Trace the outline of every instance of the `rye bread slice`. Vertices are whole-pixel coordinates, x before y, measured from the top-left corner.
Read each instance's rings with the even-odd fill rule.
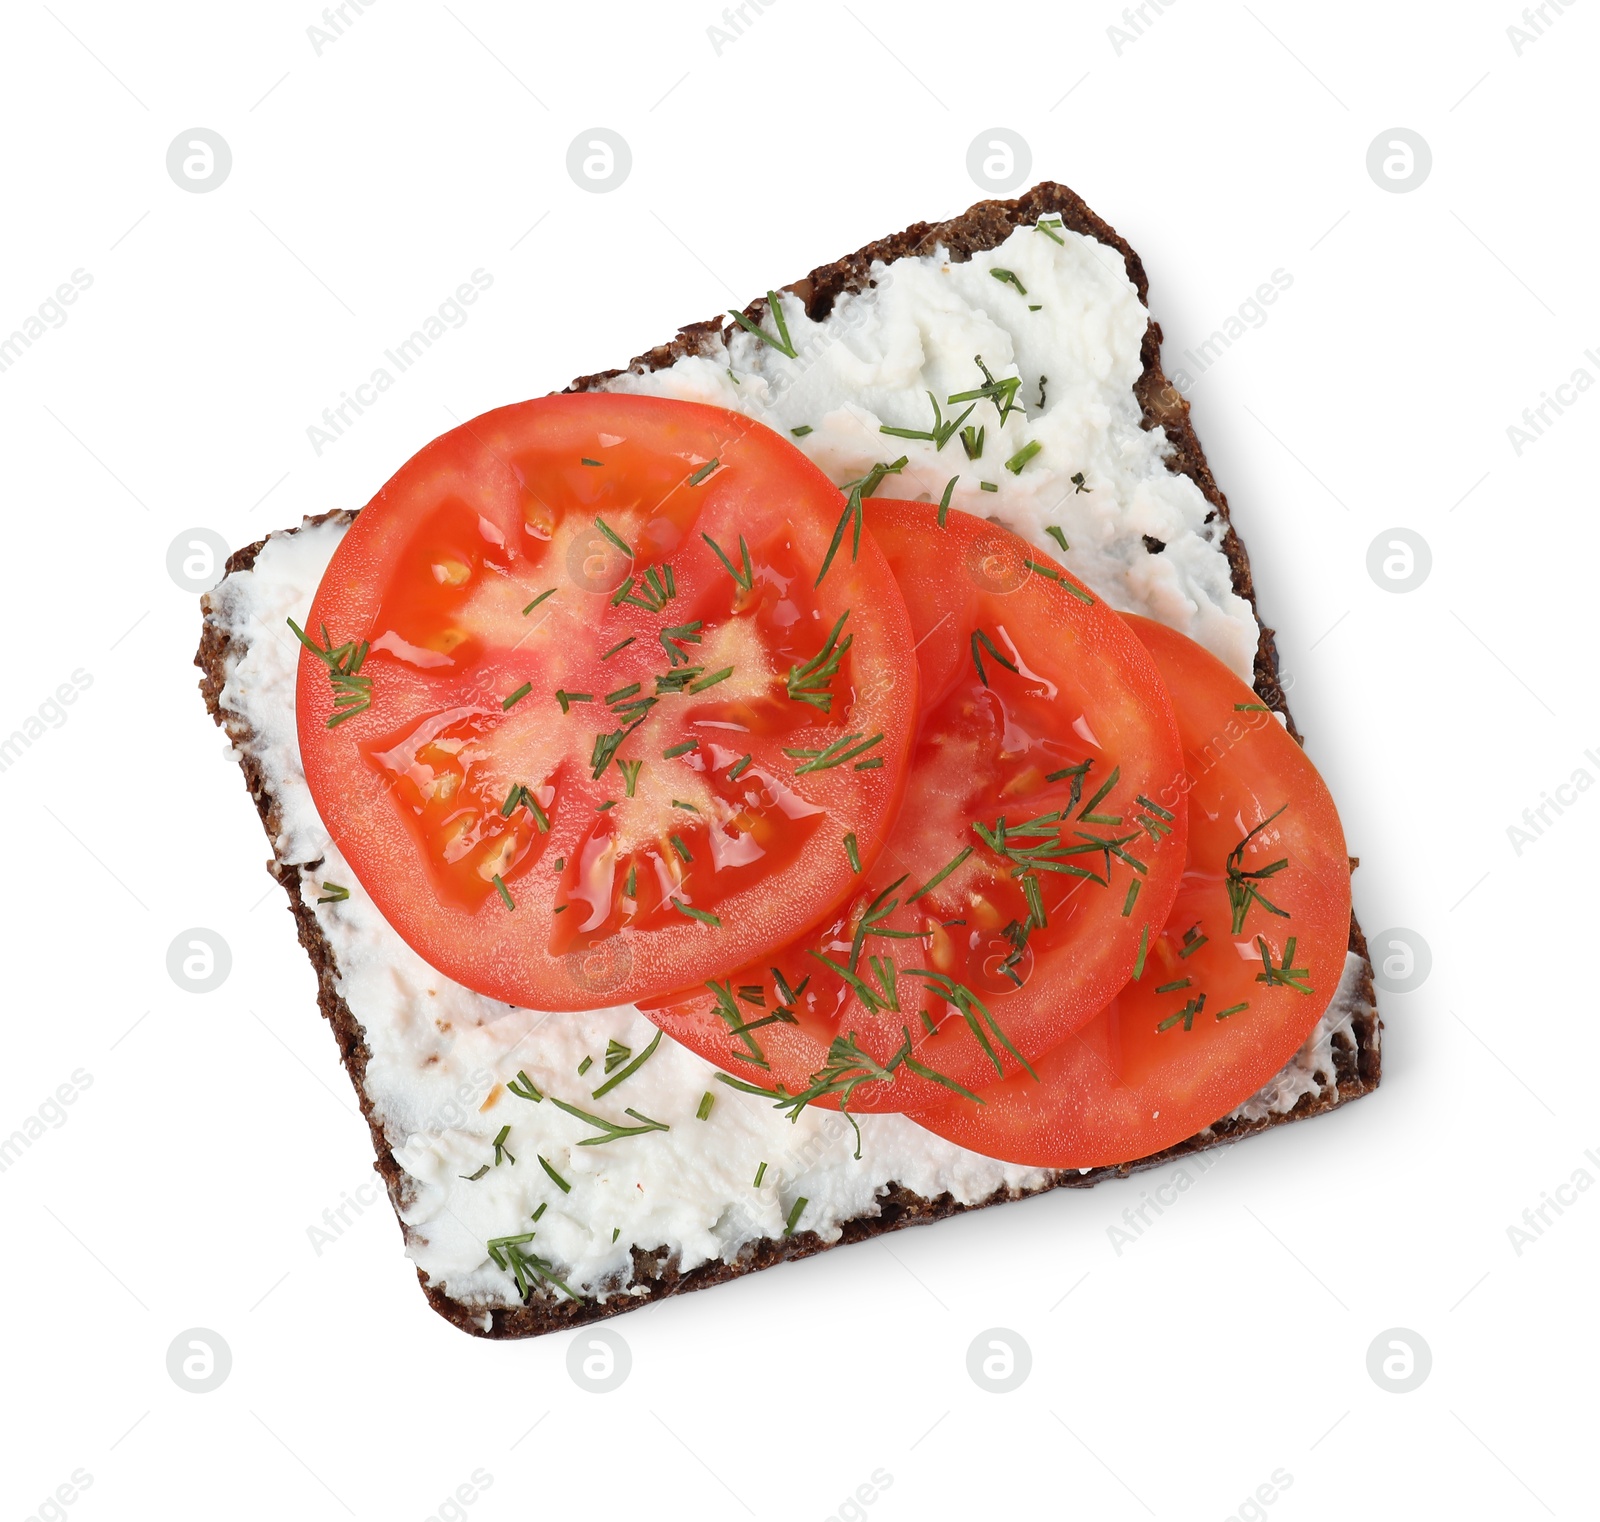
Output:
[[[714,1285],[749,1272],[900,1228],[1060,1187],[1087,1188],[1109,1177],[1124,1177],[1286,1123],[1326,1112],[1377,1088],[1380,1076],[1380,1022],[1364,936],[1353,915],[1349,947],[1364,960],[1359,1010],[1350,1023],[1355,1049],[1334,1043],[1335,1086],[1303,1097],[1291,1110],[1254,1120],[1228,1119],[1163,1152],[1114,1167],[1058,1173],[1035,1190],[1003,1190],[973,1205],[961,1205],[947,1194],[931,1200],[894,1185],[878,1199],[878,1214],[844,1222],[838,1243],[824,1243],[813,1231],[752,1243],[731,1263],[713,1261],[683,1273],[667,1249],[633,1249],[633,1284],[646,1292],[578,1302],[535,1293],[521,1306],[486,1308],[453,1300],[417,1273],[429,1302],[438,1313],[468,1333],[496,1338],[532,1336],[601,1320],[670,1295]],[[803,300],[813,319],[825,318],[839,295],[870,286],[872,265],[941,248],[956,262],[1002,243],[1015,228],[1048,216],[1119,251],[1142,302],[1147,303],[1148,281],[1138,255],[1071,190],[1046,181],[1013,201],[984,201],[944,223],[918,223],[783,287]],[[274,859],[267,868],[286,890],[300,941],[318,975],[318,1004],[331,1026],[371,1133],[379,1171],[397,1211],[407,1194],[407,1178],[392,1154],[364,1082],[369,1053],[363,1028],[339,993],[336,957],[300,890],[300,864]],[[1161,326],[1151,318],[1140,350],[1143,370],[1135,388],[1146,428],[1163,427],[1172,448],[1167,465],[1192,479],[1225,526],[1223,543],[1236,592],[1256,608],[1248,557],[1190,423],[1188,404],[1161,370]],[[238,744],[244,776],[271,842],[280,835],[280,805],[247,744],[252,734],[241,716],[220,706],[232,638],[207,612],[195,664],[202,670],[201,693],[215,722]],[[636,358],[628,368],[642,374],[716,347],[726,320],[720,316],[683,327],[674,339]],[[1262,701],[1283,715],[1291,735],[1300,740],[1280,684],[1273,631],[1262,626],[1255,661],[1255,689]],[[265,539],[232,554],[226,573],[250,569]],[[580,378],[568,390],[594,390],[623,371],[612,370]],[[768,305],[763,297],[745,311],[759,322]],[[353,512],[323,515],[350,520]]]

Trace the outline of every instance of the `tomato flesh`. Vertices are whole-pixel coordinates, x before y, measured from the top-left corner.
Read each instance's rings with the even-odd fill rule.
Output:
[[[1342,975],[1350,930],[1350,871],[1342,829],[1327,788],[1303,752],[1251,690],[1199,645],[1159,624],[1133,617],[1128,621],[1150,649],[1172,694],[1185,752],[1190,851],[1179,893],[1163,929],[1150,945],[1138,979],[1127,984],[1095,1018],[1037,1061],[1038,1080],[1009,1078],[981,1090],[982,1106],[960,1099],[914,1112],[912,1118],[935,1133],[988,1156],[1029,1165],[1068,1168],[1114,1165],[1153,1155],[1220,1119],[1261,1089],[1302,1045],[1331,1000]]]
[[[854,879],[840,842],[848,831],[862,859],[874,859],[899,800],[917,698],[904,604],[874,543],[846,544],[817,581],[844,499],[793,447],[760,425],[718,409],[650,398],[577,395],[545,398],[488,414],[435,441],[404,467],[357,520],[327,569],[309,623],[319,646],[366,641],[364,703],[340,712],[337,673],[311,649],[303,652],[298,695],[301,743],[313,796],[353,870],[392,923],[428,961],[461,983],[515,1003],[550,1009],[593,1007],[654,994],[782,944],[805,919],[850,893]]]
[[[915,637],[924,705],[901,813],[875,866],[863,864],[862,885],[850,902],[781,952],[646,1013],[677,1039],[776,1097],[862,1111],[909,1109],[1018,1070],[1091,1017],[1131,972],[1141,939],[1164,923],[1179,885],[1187,840],[1178,731],[1153,661],[1121,620],[1044,555],[1004,529],[955,511],[941,528],[933,505],[876,500],[866,516],[905,596]]]

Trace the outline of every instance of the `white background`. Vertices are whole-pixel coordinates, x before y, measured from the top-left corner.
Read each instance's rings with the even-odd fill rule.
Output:
[[[1597,394],[1587,393],[1519,458],[1505,430],[1600,346],[1594,279],[1594,9],[1547,10],[1548,35],[1515,51],[1513,1],[1405,7],[1184,0],[1116,51],[1113,4],[936,8],[899,0],[781,0],[717,53],[711,3],[590,7],[382,0],[316,53],[313,5],[57,4],[6,10],[0,336],[81,267],[94,284],[0,379],[6,542],[0,732],[10,732],[80,668],[93,684],[0,778],[6,856],[7,1059],[0,1066],[0,1136],[84,1068],[93,1082],[0,1179],[3,1517],[27,1517],[78,1468],[93,1482],[53,1517],[425,1518],[478,1468],[493,1480],[460,1515],[827,1519],[877,1469],[893,1482],[855,1517],[1307,1518],[1590,1515],[1598,1191],[1584,1192],[1518,1256],[1506,1229],[1581,1168],[1600,1180],[1596,1000],[1588,964],[1600,798],[1590,791],[1517,855],[1506,830],[1600,748],[1592,679]],[[1107,1234],[1153,1179],[1053,1195],[826,1255],[612,1322],[634,1354],[624,1387],[596,1397],[567,1377],[567,1336],[499,1346],[466,1338],[428,1310],[382,1203],[318,1256],[306,1229],[370,1177],[370,1150],[248,800],[196,693],[197,602],[166,574],[168,544],[198,526],[240,546],[307,513],[359,505],[426,439],[482,409],[565,385],[881,235],[977,201],[967,145],[995,125],[1022,133],[1039,177],[1070,183],[1144,255],[1171,365],[1281,267],[1293,287],[1195,386],[1195,423],[1248,546],[1310,749],[1343,808],[1367,928],[1411,927],[1432,945],[1434,971],[1419,991],[1387,997],[1383,1088],[1355,1106],[1238,1146],[1119,1256]],[[319,458],[306,428],[478,267],[494,277],[472,314]],[[228,940],[232,977],[203,997],[177,989],[164,967],[171,938],[199,924]],[[567,144],[594,125],[625,135],[634,169],[616,192],[587,194],[565,172]],[[1015,1394],[986,1394],[965,1373],[968,1343],[997,1325],[1027,1340],[1033,1374]],[[1395,125],[1422,133],[1435,159],[1425,185],[1392,195],[1367,175],[1367,145]],[[181,191],[164,168],[169,142],[196,125],[228,140],[233,172],[210,194]],[[164,1363],[175,1334],[201,1326],[232,1347],[231,1377],[207,1396],[177,1388]],[[1393,525],[1420,532],[1434,555],[1427,583],[1401,596],[1368,577],[1367,546]],[[1432,1347],[1432,1376],[1410,1395],[1379,1389],[1365,1368],[1373,1337],[1399,1325]],[[1293,1477],[1269,1507],[1239,1508],[1278,1469]]]

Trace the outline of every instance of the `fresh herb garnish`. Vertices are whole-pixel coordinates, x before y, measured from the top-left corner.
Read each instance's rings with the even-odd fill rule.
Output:
[[[515,1078],[506,1083],[507,1090],[515,1096],[534,1103],[542,1102],[544,1096],[523,1070],[518,1070]]]
[[[1021,376],[1015,376],[996,381],[980,355],[973,357],[983,375],[984,383],[974,389],[947,396],[947,404],[953,404],[964,401],[989,400],[996,408],[1003,424],[1012,409],[1022,410],[1015,399],[1021,384]]]
[[[999,665],[1015,674],[1019,673],[1017,665],[999,651],[987,635],[980,628],[971,634],[970,647],[972,660],[981,683],[986,688],[990,685],[980,649],[980,644]]]
[[[508,910],[514,910],[515,906],[513,899],[501,875],[495,874],[492,879],[494,885]]]
[[[781,304],[775,292],[768,290],[767,295],[768,306],[778,331],[778,337],[774,337],[741,312],[730,310],[729,314],[739,326],[790,359],[798,357],[789,335]]]
[[[1148,950],[1149,924],[1142,927],[1137,957],[1132,974],[1132,981],[1140,981],[1145,966]]]
[[[924,896],[941,883],[965,861],[973,852],[974,848],[969,846],[963,849],[920,888],[908,896],[907,903],[914,902]]]
[[[1293,966],[1298,937],[1290,936],[1286,942],[1281,965],[1274,964],[1265,936],[1258,935],[1256,939],[1263,963],[1264,970],[1256,975],[1256,980],[1270,987],[1279,986],[1289,987],[1302,994],[1309,995],[1314,991],[1309,983],[1309,968]]]
[[[515,1156],[511,1154],[506,1144],[511,1125],[507,1124],[501,1128],[493,1140],[494,1156],[494,1166],[499,1166],[503,1160],[508,1161],[514,1166],[516,1162]]]
[[[999,267],[992,267],[989,271],[990,275],[998,281],[1014,285],[1021,295],[1026,296],[1028,292],[1018,276],[1011,270]]]
[[[1069,551],[1070,547],[1067,541],[1063,529],[1056,525],[1050,525],[1045,528],[1045,533],[1055,540],[1063,552]]]
[[[933,427],[927,430],[910,429],[881,425],[879,433],[902,438],[931,441],[936,444],[936,451],[940,451],[971,414],[977,404],[973,403],[958,417],[947,420],[943,418],[940,406],[932,391],[927,393],[934,412]]]
[[[811,425],[801,425],[790,429],[791,435],[797,438],[804,437],[815,431]]]
[[[863,521],[863,500],[872,495],[888,473],[901,473],[908,462],[908,456],[903,455],[892,463],[875,463],[866,476],[846,484],[842,489],[845,493],[845,504],[814,586],[820,586],[843,540],[846,527],[853,525],[851,557],[853,561],[857,558]]]
[[[1075,494],[1080,494],[1093,491],[1086,484],[1086,476],[1084,472],[1080,471],[1072,474],[1069,479],[1076,489]]]
[[[571,1299],[578,1302],[581,1298],[555,1274],[551,1263],[524,1250],[525,1244],[533,1240],[535,1233],[529,1232],[518,1235],[487,1240],[487,1249],[496,1266],[513,1274],[521,1298],[526,1301],[532,1291],[534,1278],[556,1286]]]
[[[1287,918],[1289,912],[1272,903],[1261,893],[1256,884],[1269,879],[1289,866],[1288,858],[1283,858],[1253,871],[1244,871],[1243,856],[1252,839],[1267,828],[1288,807],[1287,802],[1255,826],[1230,852],[1226,862],[1227,892],[1232,914],[1232,934],[1242,933],[1246,916],[1252,903],[1259,903],[1268,913]]]
[[[321,884],[324,894],[316,899],[317,904],[342,902],[348,900],[350,896],[350,888],[327,881]]]
[[[746,754],[728,771],[727,781],[736,781],[752,763],[753,758],[751,754]]]
[[[750,591],[753,586],[753,572],[747,545],[741,534],[739,544],[743,569],[737,569],[724,551],[710,535],[703,532],[701,537],[712,549],[735,582],[743,591]]]
[[[881,732],[863,741],[859,731],[841,737],[822,750],[785,748],[782,754],[794,758],[809,758],[794,769],[796,775],[831,769],[854,759],[880,743],[885,736]],[[856,769],[866,769],[858,765]]]
[[[696,1114],[696,1119],[703,1122],[709,1118],[715,1101],[715,1095],[710,1091],[706,1091],[701,1098]]]
[[[539,1155],[537,1159],[546,1174],[564,1194],[570,1193],[572,1187],[543,1156]]]
[[[662,760],[669,760],[698,749],[698,738],[692,738],[668,748],[662,752]]]
[[[532,689],[532,683],[526,681],[523,685],[502,700],[502,710],[507,711],[530,693]]]
[[[783,1235],[787,1238],[792,1235],[809,1201],[806,1196],[798,1196],[790,1211],[784,1227]]]
[[[634,558],[634,551],[602,518],[596,517],[595,522],[596,526],[607,540],[631,559]]]
[[[594,702],[594,695],[589,693],[570,693],[558,688],[555,694],[556,698],[562,709],[563,713],[570,711],[570,706],[577,702]]]
[[[843,839],[844,850],[853,872],[859,874],[861,870],[861,866],[856,835],[852,832],[845,835]]]
[[[526,616],[530,613],[547,599],[555,594],[558,589],[554,587],[540,594],[522,609],[522,615]]]
[[[490,1169],[490,1165],[485,1163],[472,1174],[457,1176],[466,1181],[473,1182],[479,1181],[489,1173]]]
[[[964,451],[969,461],[981,458],[984,448],[986,427],[969,425],[961,430],[961,439]]]
[[[651,1041],[644,1050],[630,1061],[619,1071],[612,1073],[611,1053],[608,1048],[606,1072],[611,1075],[590,1095],[593,1100],[604,1096],[638,1071],[653,1055],[660,1043],[663,1032],[657,1030]],[[621,1048],[626,1054],[627,1048]]]
[[[937,972],[925,969],[906,969],[906,975],[926,980],[935,992],[959,1012],[999,1074],[1003,1075],[1004,1069],[989,1039],[989,1031],[1036,1081],[1038,1076],[1032,1066],[1013,1044],[978,995],[965,985]]]
[[[638,775],[644,763],[642,759],[636,759],[628,760],[619,758],[617,764],[623,775],[625,784],[626,794],[630,798],[634,796]]]
[[[1036,221],[1034,230],[1045,234],[1058,244],[1064,246],[1064,239],[1059,235],[1063,226],[1061,217],[1058,215],[1050,217],[1041,217]]]
[[[953,476],[947,483],[940,501],[937,516],[937,524],[941,529],[945,526],[955,487],[959,480],[959,476]]]
[[[359,673],[370,648],[369,641],[351,642],[335,647],[324,623],[320,629],[327,648],[319,647],[291,617],[287,622],[301,644],[327,666],[334,699],[334,711],[328,718],[326,727],[332,728],[369,707],[372,699],[372,678]]]
[[[670,837],[670,842],[683,861],[688,863],[693,861],[692,853],[679,835],[674,833]]]
[[[692,473],[687,480],[688,486],[693,487],[697,486],[710,476],[718,467],[720,463],[720,458],[713,458]]]
[[[1020,475],[1025,465],[1041,451],[1042,445],[1039,441],[1035,440],[1022,446],[1015,454],[1005,461],[1004,468],[1016,475]]]
[[[700,677],[688,684],[686,691],[692,694],[698,694],[730,677],[734,673],[734,668],[730,666],[713,673]]]
[[[763,1161],[759,1164],[754,1178],[753,1187],[760,1188],[767,1168],[767,1163]]]
[[[559,1108],[599,1130],[602,1135],[581,1139],[576,1145],[583,1146],[593,1146],[602,1145],[612,1141],[653,1131],[670,1131],[670,1126],[650,1118],[631,1108],[626,1109],[625,1113],[641,1123],[634,1126],[622,1126],[598,1116],[589,1113],[551,1096],[551,1102]]]
[[[853,634],[845,636],[842,642],[838,638],[851,611],[847,608],[840,616],[820,651],[807,662],[790,667],[787,680],[787,692],[791,700],[807,703],[825,713],[830,713],[833,696],[829,684],[839,670],[843,659],[853,642]]]
[[[979,485],[981,490],[985,492],[994,493],[998,492],[999,488],[997,484],[989,481],[980,481]]]
[[[674,899],[671,904],[678,912],[714,928],[721,928],[721,922],[717,916],[689,905],[680,900]]]
[[[704,621],[696,620],[688,623],[664,627],[658,634],[658,638],[673,667],[689,663],[692,658],[681,648],[684,643],[701,643],[701,631]]]
[[[630,635],[601,655],[602,662],[606,661],[636,641],[636,636]]]

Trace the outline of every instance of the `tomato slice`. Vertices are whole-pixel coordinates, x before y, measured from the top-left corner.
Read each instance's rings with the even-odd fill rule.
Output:
[[[1190,853],[1179,895],[1161,935],[1150,945],[1140,973],[1089,1023],[1036,1063],[1040,1081],[1009,1079],[982,1090],[982,1107],[962,1099],[911,1116],[929,1130],[985,1155],[1017,1163],[1063,1168],[1113,1165],[1153,1155],[1218,1120],[1258,1091],[1301,1046],[1327,1007],[1341,979],[1350,932],[1350,870],[1341,824],[1325,784],[1299,746],[1249,688],[1203,648],[1160,624],[1129,618],[1165,676],[1184,740]]]
[[[866,519],[905,595],[912,622],[924,705],[903,810],[875,867],[864,862],[860,888],[850,903],[781,952],[646,1013],[670,1035],[773,1097],[862,1111],[905,1109],[989,1082],[1049,1049],[1096,1012],[1131,974],[1141,941],[1165,922],[1181,879],[1187,836],[1178,730],[1155,664],[1124,622],[1050,559],[1005,529],[954,511],[942,528],[931,504],[871,501]]]
[[[856,887],[844,836],[865,866],[876,858],[900,799],[916,710],[915,658],[904,602],[874,541],[837,533],[846,500],[816,467],[766,427],[720,409],[664,399],[584,394],[546,397],[491,412],[435,440],[405,465],[360,515],[329,566],[312,607],[297,688],[300,744],[314,801],[362,885],[398,932],[431,964],[463,985],[516,1004],[554,1010],[602,1006],[685,986],[779,946]]]

